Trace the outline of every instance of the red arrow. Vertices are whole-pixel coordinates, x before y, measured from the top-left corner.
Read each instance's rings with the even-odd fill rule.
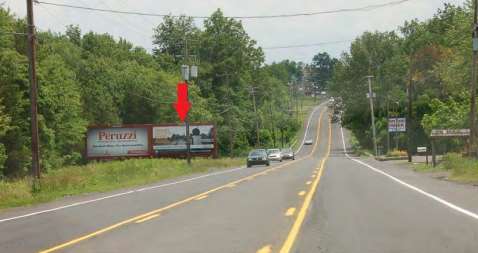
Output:
[[[173,105],[182,123],[185,119],[191,107],[191,105],[188,99],[188,86],[187,84],[183,82],[179,82],[177,85],[177,100]]]

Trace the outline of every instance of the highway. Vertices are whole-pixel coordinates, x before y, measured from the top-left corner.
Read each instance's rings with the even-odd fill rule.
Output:
[[[446,195],[422,190],[420,178],[411,185],[406,184],[408,177],[393,175],[347,154],[347,134],[338,125],[329,123],[329,114],[325,106],[319,106],[312,113],[305,137],[314,139],[314,145],[306,145],[301,148],[296,160],[273,163],[270,167],[238,168],[210,174],[193,175],[152,185],[102,194],[96,194],[70,198],[38,206],[11,210],[0,214],[0,252],[11,253],[42,252],[163,252],[172,253],[205,252],[209,253],[276,252],[284,253],[333,252],[478,252],[478,206],[461,202],[456,206],[451,198],[443,199]]]

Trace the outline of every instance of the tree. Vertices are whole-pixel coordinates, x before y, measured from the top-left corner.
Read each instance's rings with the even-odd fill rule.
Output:
[[[329,53],[323,52],[324,53],[319,53],[314,56],[312,60],[311,67],[311,72],[310,81],[319,87],[319,89],[323,90],[327,87],[327,83],[331,80],[334,69],[334,65],[335,65],[337,60],[330,57]]]
[[[10,122],[11,120],[9,116],[4,112],[5,108],[2,104],[0,99],[0,137],[1,139],[10,128]],[[5,162],[7,160],[7,156],[6,152],[5,147],[1,142],[0,145],[0,176],[2,176]]]
[[[80,151],[86,130],[87,121],[82,118],[81,94],[78,82],[74,72],[66,66],[59,55],[53,54],[41,61],[39,65],[38,77],[39,83],[39,100],[38,104],[40,117],[40,135],[42,161],[43,169],[49,169],[58,167],[64,164],[69,164],[78,162],[81,157]]]
[[[263,51],[245,31],[240,21],[224,17],[221,11],[217,10],[204,23],[204,28],[198,29],[190,17],[167,17],[154,29],[154,54],[121,38],[117,39],[110,35],[91,32],[82,33],[77,25],[67,25],[65,33],[39,32],[37,52],[39,92],[38,107],[42,166],[47,172],[65,165],[85,162],[80,155],[84,152],[84,135],[88,125],[103,124],[108,125],[117,124],[168,123],[179,121],[171,104],[175,99],[176,84],[180,79],[179,64],[192,64],[197,60],[200,64],[200,77],[189,82],[189,97],[193,106],[188,117],[194,122],[212,122],[216,124],[221,153],[227,155],[242,155],[252,146],[257,144],[251,133],[258,131],[265,145],[277,144],[281,138],[288,139],[296,133],[298,126],[291,114],[291,96],[288,83],[301,78],[303,65],[289,60],[265,66]],[[25,37],[0,33],[0,172],[9,177],[26,175],[30,168],[30,125],[28,68]],[[26,25],[24,20],[16,18],[0,7],[0,31],[24,32]],[[257,88],[257,116],[254,112],[251,94],[251,87]],[[192,60],[185,59],[186,41]],[[259,119],[261,129],[257,130],[255,122],[251,118]]]
[[[225,109],[229,109],[227,114],[220,116],[217,120],[223,130],[228,133],[222,138],[227,136],[228,140],[219,140],[223,143],[229,146],[228,153],[235,154],[235,147],[241,147],[237,141],[246,139],[247,132],[243,125],[247,120],[247,111],[252,111],[252,104],[250,100],[245,100],[244,97],[248,97],[250,87],[253,73],[259,69],[264,60],[262,51],[256,47],[256,42],[250,38],[244,30],[240,22],[230,18],[224,17],[222,11],[218,10],[209,18],[204,21],[204,30],[201,34],[200,41],[199,56],[201,63],[201,77],[198,82],[202,95],[210,98],[212,108],[216,111],[222,111]]]
[[[162,67],[169,70],[174,70],[180,62],[184,60],[185,47],[187,46],[189,51],[193,52],[197,52],[199,29],[194,25],[193,18],[184,16],[181,16],[177,18],[170,16],[165,16],[162,23],[154,29],[153,42],[155,46],[152,52]]]
[[[352,43],[349,53],[344,54],[335,68],[330,88],[336,96],[340,96],[344,102],[343,124],[352,129],[362,146],[370,147],[371,143],[369,114],[364,96],[356,95],[365,93],[367,88],[362,77],[367,74],[374,76],[374,91],[376,95],[376,115],[379,134],[379,142],[383,144],[387,135],[386,128],[386,118],[391,114],[390,107],[401,106],[394,110],[393,116],[405,116],[404,106],[408,100],[406,96],[407,90],[411,92],[413,122],[406,122],[413,135],[411,141],[417,144],[425,145],[429,142],[428,135],[432,128],[450,127],[454,128],[466,126],[467,111],[470,76],[470,71],[463,71],[471,68],[469,34],[473,12],[471,4],[466,4],[462,7],[449,4],[445,4],[443,9],[439,9],[431,19],[423,21],[412,20],[404,23],[397,34],[393,32],[365,32]]]

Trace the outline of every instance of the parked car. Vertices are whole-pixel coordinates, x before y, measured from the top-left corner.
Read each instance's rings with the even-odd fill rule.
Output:
[[[268,158],[271,161],[277,161],[282,162],[282,157],[280,149],[269,149],[267,150]]]
[[[313,140],[312,139],[308,139],[304,141],[304,145],[312,145],[313,144]]]
[[[264,165],[269,166],[270,164],[267,153],[265,149],[257,149],[250,152],[247,158],[247,167],[250,167],[254,165]]]
[[[295,156],[294,151],[290,148],[285,148],[281,150],[282,158],[285,159],[290,159],[295,160]]]

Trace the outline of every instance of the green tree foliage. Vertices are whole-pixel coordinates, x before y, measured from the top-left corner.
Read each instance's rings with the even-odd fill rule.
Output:
[[[471,68],[471,45],[469,35],[472,26],[472,9],[470,5],[458,6],[446,4],[430,19],[425,21],[409,20],[399,29],[399,33],[391,32],[366,32],[353,42],[349,52],[343,54],[336,66],[332,80],[331,89],[335,95],[343,98],[344,108],[343,123],[354,132],[362,146],[371,147],[371,134],[370,113],[366,98],[367,88],[365,75],[374,75],[373,85],[376,96],[375,113],[379,135],[379,143],[386,147],[387,135],[386,118],[390,116],[406,117],[407,89],[412,90],[413,112],[413,122],[407,122],[413,133],[413,145],[426,145],[430,142],[428,136],[432,128],[468,128],[469,96],[469,88]],[[405,147],[405,143],[401,142],[401,147]]]
[[[10,122],[11,120],[9,116],[4,112],[5,108],[0,101],[0,138],[3,137],[10,127]],[[3,173],[4,165],[7,158],[5,147],[1,142],[0,144],[0,175],[4,174]]]
[[[250,38],[239,21],[225,17],[221,11],[217,10],[205,22],[202,30],[194,26],[192,19],[185,17],[174,18],[169,16],[155,29],[154,42],[156,46],[154,54],[160,65],[179,72],[180,64],[198,64],[200,74],[198,79],[191,82],[191,94],[193,106],[192,119],[213,121],[218,125],[219,141],[221,153],[233,155],[242,154],[252,146],[280,146],[280,136],[284,135],[284,139],[291,139],[298,127],[295,121],[290,124],[282,124],[290,118],[290,96],[288,82],[293,79],[301,78],[302,70],[298,63],[287,61],[264,66],[264,56],[262,50],[256,46],[256,42]],[[259,128],[260,143],[257,143],[256,121],[259,121]],[[190,55],[189,61],[184,57],[186,44]],[[256,99],[257,116],[253,109],[253,94]]]
[[[302,64],[289,61],[265,65],[262,51],[244,30],[241,22],[225,17],[219,9],[204,21],[204,28],[198,29],[190,17],[167,17],[154,29],[153,42],[156,46],[152,54],[142,48],[134,46],[124,39],[115,39],[110,34],[83,33],[78,26],[68,25],[64,34],[60,33],[42,32],[38,34],[38,53],[37,58],[39,94],[38,102],[42,168],[47,171],[66,165],[82,163],[85,131],[88,125],[107,124],[175,123],[179,121],[172,105],[176,97],[176,84],[180,79],[180,64],[198,64],[200,73],[199,78],[190,81],[189,97],[193,106],[189,116],[192,122],[212,122],[217,125],[221,154],[236,155],[245,153],[251,146],[257,146],[255,122],[259,122],[260,144],[264,146],[279,145],[294,136],[299,126],[291,116],[290,81],[300,79],[302,75]],[[0,176],[22,176],[27,174],[30,168],[30,111],[28,69],[25,36],[0,33]],[[0,31],[22,33],[26,30],[24,20],[16,18],[0,7]],[[257,114],[253,110],[252,87],[255,91]],[[189,59],[185,58],[186,47],[191,55]]]
[[[337,63],[337,59],[333,58],[326,52],[322,52],[317,54],[312,58],[311,69],[310,81],[314,84],[321,90],[326,89],[328,83],[331,79],[334,71],[334,67]]]

